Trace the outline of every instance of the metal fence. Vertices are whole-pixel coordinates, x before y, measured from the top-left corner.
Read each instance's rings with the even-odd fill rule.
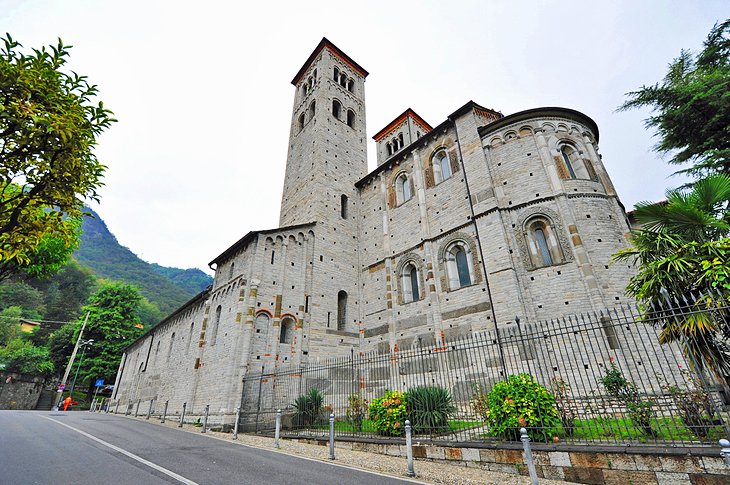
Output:
[[[730,437],[727,408],[730,359],[727,352],[730,339],[728,299],[713,295],[641,310],[630,306],[536,323],[518,322],[489,332],[474,334],[442,344],[415,341],[411,348],[396,348],[389,353],[364,353],[288,367],[280,366],[274,371],[249,374],[244,381],[240,423],[242,432],[273,433],[277,409],[282,411],[283,436],[315,437],[327,435],[330,412],[335,416],[335,430],[338,437],[400,439],[406,417],[413,423],[415,440],[438,442],[477,442],[519,439],[518,428],[526,426],[533,440],[578,443],[695,444],[716,443],[718,438]]]

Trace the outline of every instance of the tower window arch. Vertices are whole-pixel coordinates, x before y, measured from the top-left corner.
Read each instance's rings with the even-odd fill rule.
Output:
[[[526,221],[524,230],[528,245],[528,250],[531,262],[534,268],[549,266],[562,263],[565,259],[559,243],[559,239],[551,222],[546,216],[539,215]]]
[[[211,346],[215,345],[217,339],[217,335],[221,317],[222,308],[219,304],[215,311],[214,320],[210,333],[210,344]]]
[[[396,201],[398,205],[402,204],[406,202],[412,198],[413,194],[411,182],[409,178],[407,173],[403,172],[397,177],[395,181],[396,197]]]
[[[338,68],[336,67],[334,67],[334,72],[333,79],[335,82],[339,82],[340,74],[340,72]]]
[[[403,299],[404,303],[407,303],[420,300],[421,296],[420,279],[419,270],[413,262],[410,262],[404,265],[401,275],[401,282],[403,294]]]
[[[310,105],[309,108],[309,118],[310,120],[314,118],[315,116],[316,108],[316,104],[315,100],[313,100]]]
[[[347,82],[347,76],[344,72],[340,72],[340,76],[339,83],[343,88],[346,88]]]
[[[584,179],[598,181],[598,178],[590,160],[582,158],[581,153],[571,143],[563,142],[558,148],[560,155],[561,163],[558,164],[558,172],[562,179]]]
[[[293,340],[293,336],[295,325],[294,320],[290,317],[285,317],[281,322],[280,334],[279,338],[279,342],[283,344],[291,344]]]
[[[451,165],[451,161],[447,152],[445,149],[439,149],[434,155],[432,159],[432,164],[435,183],[439,183],[449,178],[453,175]]]
[[[332,113],[333,117],[339,120],[341,115],[342,107],[341,103],[338,100],[334,99],[332,105]]]
[[[342,219],[347,219],[348,213],[348,209],[347,207],[348,203],[348,199],[347,195],[343,194],[341,196],[341,214],[340,214]]]
[[[463,241],[455,241],[446,248],[445,255],[446,270],[448,279],[449,290],[453,290],[468,286],[475,282],[475,277],[473,263],[473,258],[469,246]]]
[[[350,127],[354,127],[355,119],[355,112],[352,110],[348,109],[347,112],[347,125]]]
[[[300,131],[304,128],[305,122],[305,113],[301,113],[299,117],[298,118],[298,131]]]
[[[393,154],[393,146],[391,142],[387,142],[386,145],[387,155],[390,156]]]
[[[337,330],[344,331],[346,327],[347,315],[347,308],[348,294],[343,290],[339,290],[337,298]]]
[[[350,78],[347,82],[347,90],[350,92],[354,92],[354,80]]]
[[[399,145],[399,149],[404,147],[404,139],[402,131],[398,136]]]

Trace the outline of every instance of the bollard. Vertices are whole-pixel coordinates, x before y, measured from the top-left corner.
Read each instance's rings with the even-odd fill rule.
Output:
[[[718,441],[721,447],[720,456],[725,459],[726,463],[730,466],[730,442],[726,439],[722,439]]]
[[[414,477],[415,475],[413,459],[412,438],[412,427],[410,421],[406,419],[405,424],[406,447],[407,455],[407,477]]]
[[[138,417],[138,413],[140,404],[141,403],[141,399],[138,399],[138,401],[135,410],[135,417]]]
[[[237,438],[239,425],[240,417],[240,410],[241,410],[240,406],[236,408],[236,419],[234,424],[233,439],[236,440]]]
[[[521,436],[520,439],[523,443],[524,453],[526,464],[530,475],[531,485],[538,485],[538,480],[534,462],[531,451],[530,443],[530,439],[525,428],[520,428],[520,432]]]
[[[119,400],[117,400],[116,403],[114,414],[118,414]]]
[[[127,416],[131,414],[132,406],[133,406],[133,402],[130,400],[127,404],[127,408],[125,412],[125,416]]]
[[[275,443],[274,447],[277,449],[281,448],[280,447],[279,443],[281,424],[282,412],[280,408],[276,414],[276,418],[275,439]]]
[[[168,406],[169,401],[165,401],[165,402],[162,415],[161,418],[161,423],[163,423],[165,422],[166,414]]]
[[[147,420],[149,420],[152,413],[153,403],[154,403],[154,399],[151,399],[146,417]]]
[[[329,457],[331,460],[335,460],[334,437],[334,424],[335,418],[332,412],[329,419],[330,424],[329,439]]]
[[[209,411],[209,405],[206,405],[205,408],[203,424],[201,433],[206,433],[207,424]]]
[[[183,405],[182,412],[180,417],[180,421],[178,427],[183,427],[184,418],[186,409],[186,402],[184,402]]]

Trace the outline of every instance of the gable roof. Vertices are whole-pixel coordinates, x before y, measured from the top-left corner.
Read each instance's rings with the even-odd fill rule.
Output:
[[[366,78],[369,74],[368,72],[325,37],[324,36],[320,42],[292,80],[291,83],[296,86],[304,75],[310,65],[321,51],[326,48],[342,61],[349,66],[364,78]]]

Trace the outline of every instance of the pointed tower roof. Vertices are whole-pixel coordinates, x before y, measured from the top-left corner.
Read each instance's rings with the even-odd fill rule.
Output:
[[[369,73],[357,63],[325,37],[323,38],[297,73],[291,82],[295,87],[299,82],[309,66],[321,51],[326,48],[346,64],[348,65],[364,78],[366,78]]]

